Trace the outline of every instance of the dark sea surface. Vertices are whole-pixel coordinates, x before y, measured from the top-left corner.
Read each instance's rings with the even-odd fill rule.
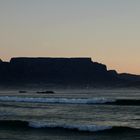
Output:
[[[140,140],[140,90],[134,89],[128,90],[124,89],[118,90],[97,90],[93,89],[87,90],[54,90],[56,94],[40,94],[36,93],[37,90],[31,89],[26,93],[19,93],[18,90],[1,90],[0,93],[0,139],[5,140],[31,140],[29,139],[38,140]]]

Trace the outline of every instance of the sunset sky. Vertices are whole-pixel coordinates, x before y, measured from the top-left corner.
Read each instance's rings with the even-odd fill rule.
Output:
[[[0,0],[0,56],[2,60],[10,61],[8,60],[12,57],[21,56],[46,57],[92,57],[92,61],[97,61],[106,64],[108,67],[108,69],[115,69],[119,72],[127,72],[131,73],[140,74],[140,0]]]

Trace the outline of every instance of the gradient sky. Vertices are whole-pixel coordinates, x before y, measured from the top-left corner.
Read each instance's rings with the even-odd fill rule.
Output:
[[[108,66],[108,69],[115,69],[119,72],[129,72],[133,73],[140,74],[140,0],[0,0],[0,57],[4,60],[8,60],[12,57],[19,56],[40,56],[47,57],[45,56],[54,57],[92,57],[93,61],[104,63]]]

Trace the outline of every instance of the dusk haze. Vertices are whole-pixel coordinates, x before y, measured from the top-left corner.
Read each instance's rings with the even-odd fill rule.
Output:
[[[0,140],[140,140],[140,0],[0,0]]]
[[[12,57],[18,56],[53,57],[92,57],[93,60],[106,64],[108,67],[108,69],[115,69],[119,72],[127,72],[135,74],[140,74],[140,61],[139,57],[140,47],[140,7],[140,0],[71,0],[0,0],[0,55],[1,59],[8,61]]]

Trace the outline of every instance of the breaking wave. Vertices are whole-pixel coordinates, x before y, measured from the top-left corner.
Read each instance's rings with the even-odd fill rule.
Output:
[[[76,125],[62,124],[56,124],[48,123],[48,124],[40,122],[29,122],[29,126],[35,128],[61,128],[75,130],[73,129],[80,131],[86,131],[93,132],[106,130],[111,129],[113,128],[110,126],[104,126],[90,125]]]
[[[1,96],[0,99],[0,101],[11,102],[22,102],[39,103],[44,103],[61,104],[99,104],[116,105],[140,105],[140,100],[136,99],[116,99],[100,98],[35,98],[25,97],[21,97],[11,96],[13,97],[7,96]]]
[[[78,131],[93,132],[122,132],[123,130],[123,132],[127,131],[125,132],[132,131],[136,131],[140,132],[140,129],[136,128],[127,127],[119,126],[121,127],[117,126],[106,126],[90,125],[77,125],[61,124],[57,124],[42,122],[32,122],[16,120],[0,120],[0,127],[4,127],[5,129],[5,127],[11,129],[15,128],[20,129],[26,128],[27,129],[59,129],[57,128],[62,129],[71,130],[76,131],[74,130]]]
[[[108,99],[102,98],[90,98],[92,99],[81,98],[75,99],[77,98],[37,98],[21,97],[17,97],[3,96],[4,97],[0,97],[0,101],[4,101],[17,102],[31,102],[35,103],[33,102],[40,103],[56,103],[60,104],[58,103],[63,104],[103,104],[109,102],[115,102],[115,100]]]

